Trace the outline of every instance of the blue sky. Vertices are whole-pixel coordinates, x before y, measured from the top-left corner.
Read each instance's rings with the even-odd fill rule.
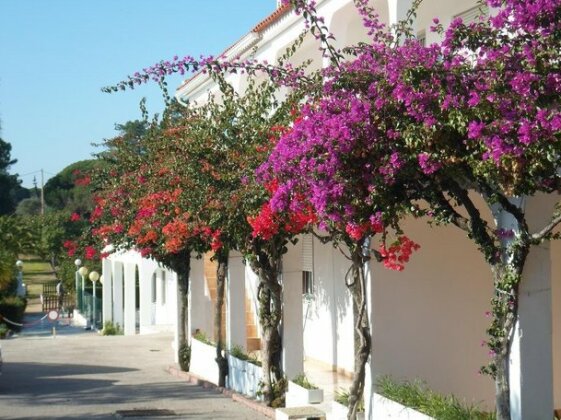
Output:
[[[149,111],[157,112],[162,110],[162,101],[157,85],[145,85],[133,91],[114,94],[101,93],[100,88],[117,82],[126,76],[163,59],[186,55],[217,54],[248,32],[254,25],[274,10],[276,0],[0,0],[0,105],[1,137],[12,144],[12,157],[19,159],[10,172],[20,174],[25,187],[32,187],[33,175],[25,175],[43,168],[46,172],[45,181],[71,163],[89,158],[96,149],[90,144],[115,135],[114,124],[141,117],[138,104],[143,96],[147,97]],[[180,77],[170,78],[170,87],[176,87],[181,81]]]

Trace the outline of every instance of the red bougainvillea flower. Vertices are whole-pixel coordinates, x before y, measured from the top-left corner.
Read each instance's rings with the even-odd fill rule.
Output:
[[[253,217],[248,217],[247,220],[252,228],[252,236],[255,238],[259,236],[260,237],[267,241],[271,239],[278,232],[279,228],[279,224],[275,217],[276,214],[273,212],[269,203],[265,203],[261,208],[259,214]]]
[[[222,248],[223,244],[223,243],[220,238],[221,232],[220,230],[216,230],[212,235],[210,244],[211,248],[214,252],[216,252]]]
[[[176,219],[172,221],[166,225],[162,228],[162,232],[166,239],[164,246],[167,251],[172,253],[176,253],[180,251],[183,247],[186,239],[188,238],[190,233],[187,225],[184,221]]]
[[[420,248],[420,245],[412,241],[406,236],[400,236],[388,249],[384,243],[380,244],[379,252],[383,259],[384,266],[389,269],[399,271],[403,271],[404,267],[404,264],[408,262],[411,254]]]
[[[76,222],[74,221],[79,221],[81,218],[79,214],[75,212],[71,214],[70,219],[71,221]]]
[[[90,222],[94,222],[95,221],[101,217],[103,213],[103,211],[102,207],[98,205],[98,206],[95,207],[90,216]]]
[[[78,186],[86,186],[90,184],[91,182],[91,177],[89,176],[85,176],[81,178],[77,178],[75,181],[75,185]]]
[[[67,255],[70,257],[74,256],[76,252],[78,246],[76,242],[70,240],[66,240],[63,244],[63,246],[67,251]]]
[[[91,246],[86,246],[84,252],[85,257],[87,260],[91,260],[94,259],[97,253],[97,251]]]

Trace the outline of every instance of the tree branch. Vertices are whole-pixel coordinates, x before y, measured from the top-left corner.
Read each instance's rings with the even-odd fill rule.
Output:
[[[546,236],[550,234],[555,227],[561,223],[561,213],[556,215],[554,215],[549,224],[544,227],[543,229],[538,232],[535,233],[530,236],[533,243],[538,243],[542,241]]]
[[[455,182],[453,181],[448,184],[449,190],[458,200],[468,213],[469,217],[469,231],[475,241],[480,247],[486,258],[489,262],[493,261],[496,256],[497,248],[494,240],[489,230],[488,224],[481,216],[479,211],[470,198],[467,190],[463,188]],[[512,207],[516,207],[510,203]]]

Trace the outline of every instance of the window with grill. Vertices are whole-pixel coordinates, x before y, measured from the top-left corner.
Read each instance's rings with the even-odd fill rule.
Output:
[[[302,286],[303,294],[305,295],[309,295],[313,294],[313,273],[310,271],[303,271],[302,274]]]
[[[156,303],[157,295],[157,279],[156,274],[155,272],[152,276],[152,291],[151,295],[152,299],[152,303]]]
[[[166,273],[167,272],[163,271],[161,273],[161,296],[162,304],[163,306],[166,302]]]
[[[308,295],[314,294],[313,293],[313,237],[310,233],[302,236],[302,286],[303,294]]]

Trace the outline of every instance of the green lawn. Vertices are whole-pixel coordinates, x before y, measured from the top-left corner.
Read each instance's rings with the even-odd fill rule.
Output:
[[[57,280],[51,269],[50,264],[35,257],[28,256],[21,258],[24,264],[23,269],[23,282],[26,284],[28,293],[28,298],[37,298],[42,292],[42,284],[45,282]]]

